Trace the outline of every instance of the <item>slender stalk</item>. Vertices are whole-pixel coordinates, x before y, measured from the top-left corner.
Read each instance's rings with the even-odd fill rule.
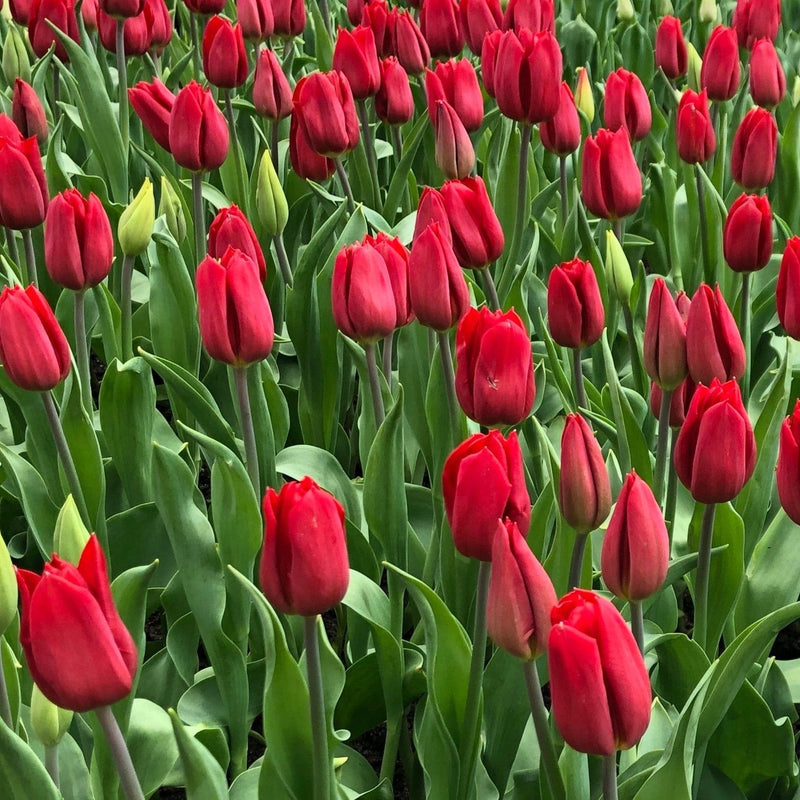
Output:
[[[547,710],[545,706],[535,660],[523,661],[523,668],[532,717],[540,749],[541,761],[553,800],[565,800],[566,792],[558,766],[557,758],[549,730]]]
[[[45,767],[51,779],[57,788],[60,788],[60,776],[58,756],[58,744],[45,746]]]
[[[708,595],[710,571],[711,552],[716,504],[712,503],[706,505],[703,512],[702,525],[698,551],[698,560],[695,584],[694,613],[694,627],[692,638],[707,652],[716,650],[716,643],[711,643],[714,647],[708,647],[706,642],[708,626]]]
[[[423,106],[427,109],[428,104],[427,93],[424,76],[421,73],[418,77],[418,86],[421,92],[423,102]]]
[[[400,126],[396,125],[390,125],[396,163],[398,165],[402,158],[403,150],[403,144],[400,130]],[[412,209],[409,187],[407,179],[404,184],[403,199],[403,203],[402,208],[404,213],[410,213]]]
[[[126,744],[113,712],[109,706],[103,706],[94,710],[99,721],[110,750],[111,755],[120,778],[120,784],[126,797],[130,800],[144,800],[144,795],[140,785]]]
[[[261,487],[259,469],[258,455],[248,388],[247,377],[248,366],[233,367],[235,389],[245,449],[245,465],[257,498],[261,498]]]
[[[382,371],[391,392],[392,380],[392,360],[394,336],[394,332],[393,332],[383,338],[382,361]]]
[[[402,732],[405,721],[402,713],[392,720],[387,722],[386,735],[382,757],[379,780],[387,780],[391,783],[393,780],[394,773],[400,742]]]
[[[487,639],[487,626],[486,613],[491,570],[491,562],[480,562],[476,591],[475,614],[472,640],[473,644],[461,742],[461,757],[462,769],[459,776],[459,787],[456,797],[467,798],[469,794],[469,787],[473,784],[476,761],[479,756],[481,696]]]
[[[132,342],[132,306],[131,289],[134,261],[134,257],[125,255],[122,264],[121,301],[121,325],[123,358],[127,361],[133,357]]]
[[[665,510],[665,518],[667,525],[671,549],[677,497],[677,476],[674,467],[668,470],[668,474]],[[674,434],[671,438],[669,463],[674,465],[674,455],[677,438]]]
[[[377,168],[377,162],[372,131],[369,121],[369,117],[365,98],[357,100],[357,107],[366,155],[371,178],[374,201],[377,205],[380,205],[380,191]]]
[[[6,680],[1,657],[0,660],[0,719],[12,730],[14,730],[12,715]]]
[[[127,68],[125,51],[124,30],[126,19],[116,19],[116,58],[118,77],[118,110],[119,126],[123,147],[123,152],[127,154],[129,146],[129,117],[127,87]]]
[[[621,245],[623,245],[624,233],[624,219],[620,218],[613,221],[612,225],[612,229],[615,236]]]
[[[270,151],[273,167],[277,174],[279,167],[278,155],[279,131],[280,120],[275,120],[271,122],[270,129]]]
[[[742,275],[742,285],[740,301],[740,330],[745,350],[745,371],[740,382],[743,401],[746,407],[749,397],[752,353],[751,340],[751,314],[750,301],[751,273],[745,271]]]
[[[328,748],[327,725],[325,717],[323,687],[317,633],[317,616],[304,617],[304,639],[308,680],[311,718],[313,754],[312,761],[314,784],[313,800],[331,800],[331,764]]]
[[[655,471],[654,478],[654,492],[657,502],[663,504],[666,479],[667,463],[667,455],[669,451],[670,429],[669,425],[671,401],[673,396],[673,390],[662,390],[659,412]]]
[[[239,201],[243,211],[247,214],[248,206],[248,191],[241,158],[231,97],[231,89],[225,89],[224,94],[226,115],[229,129],[231,148],[233,152],[235,171],[239,195]]]
[[[560,156],[560,182],[561,204],[561,210],[562,232],[566,227],[568,212],[568,185],[567,181],[566,156]]]
[[[603,757],[603,800],[618,800],[617,783],[617,776],[616,753]]]
[[[349,179],[340,159],[335,159],[336,171],[346,198],[349,213],[353,214],[355,210],[355,203]]]
[[[31,230],[25,229],[21,231],[24,245],[26,265],[27,269],[26,279],[26,283],[31,283],[38,288],[38,280],[36,259]]]
[[[487,302],[492,311],[501,309],[501,305],[494,281],[489,267],[487,267],[476,271],[483,277],[483,281]]]
[[[641,601],[635,601],[631,600],[629,604],[631,617],[631,629],[639,649],[640,653],[644,654],[644,627],[643,610]]]
[[[705,282],[710,284],[713,283],[713,266],[711,262],[709,251],[706,213],[705,202],[705,188],[700,173],[701,165],[695,165],[695,174],[698,199],[702,257],[704,268],[703,272]]]
[[[198,265],[204,258],[206,254],[206,236],[203,199],[202,192],[202,174],[199,172],[193,172],[191,178],[193,209],[193,218],[196,260]]]
[[[332,24],[329,10],[327,0],[318,0],[319,5],[321,14],[322,15],[326,30],[330,36],[332,34]]]
[[[568,582],[568,590],[575,588],[580,588],[580,584],[583,560],[589,533],[576,533],[571,559]]]
[[[622,304],[622,309],[627,335],[632,372],[637,391],[644,396],[646,396],[647,388],[647,384],[642,367],[639,351],[636,340],[635,333],[635,329],[630,305],[627,302]]]
[[[91,419],[93,409],[91,391],[91,382],[89,364],[90,359],[85,320],[85,290],[74,293],[74,315],[73,315],[75,334],[76,358],[81,385],[81,395],[84,408]]]
[[[53,101],[52,106],[53,122],[54,126],[59,122],[61,112],[58,104],[60,99],[60,75],[59,68],[56,62],[57,58],[53,60],[52,83],[52,91]]]
[[[365,345],[365,350],[369,379],[369,384],[375,420],[376,429],[380,427],[385,417],[385,412],[381,390],[379,373],[377,364],[376,349],[376,345],[373,341]]]
[[[282,233],[278,233],[273,239],[276,251],[278,262],[282,277],[286,286],[291,288],[293,284],[293,276],[287,253],[285,247]]]
[[[444,375],[445,389],[447,398],[455,444],[461,442],[461,434],[459,420],[460,408],[455,389],[455,378],[452,360],[452,355],[449,338],[447,332],[437,332],[438,337],[440,358]]]
[[[530,124],[521,124],[521,137],[517,192],[517,200],[515,222],[510,246],[504,267],[504,272],[515,265],[523,234],[529,218],[529,210],[527,206],[527,188],[528,162],[532,129]]]
[[[573,373],[575,388],[575,392],[578,408],[589,409],[589,404],[586,392],[582,364],[582,352],[581,348],[574,348],[572,351]]]
[[[192,52],[192,60],[194,68],[195,79],[199,81],[202,80],[202,64],[199,43],[198,22],[196,14],[190,12],[190,29]]]
[[[19,255],[14,231],[8,228],[4,228],[6,242],[10,260],[16,265],[19,266]]]

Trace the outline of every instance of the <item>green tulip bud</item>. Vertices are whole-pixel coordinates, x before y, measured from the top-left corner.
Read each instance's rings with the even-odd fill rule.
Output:
[[[260,222],[271,236],[275,236],[283,232],[288,220],[288,204],[278,176],[274,168],[269,150],[264,150],[259,167],[256,189],[256,208]]]
[[[620,302],[625,306],[629,305],[631,292],[633,287],[633,279],[629,263],[621,244],[613,232],[609,230],[606,233],[606,246],[605,268],[608,284]]]
[[[593,120],[595,115],[595,106],[591,83],[589,79],[588,70],[584,67],[577,68],[577,83],[574,97],[576,106],[586,117],[590,124]]]
[[[702,67],[702,59],[692,43],[687,41],[688,68],[687,69],[687,81],[690,88],[697,92],[701,91],[700,82],[700,75]]]
[[[4,540],[0,535],[0,636],[6,631],[15,617],[17,611],[18,593],[16,577],[9,553]]]
[[[10,25],[3,45],[2,64],[2,71],[9,86],[13,86],[15,79],[20,78],[30,84],[31,72],[29,59],[24,40],[15,25]]]
[[[700,6],[698,14],[699,21],[702,23],[712,23],[718,21],[719,9],[715,0],[702,0]]]
[[[4,1],[4,2],[0,4],[0,17],[1,17],[8,22],[12,22],[12,17],[9,3]]]
[[[56,520],[53,546],[56,553],[65,561],[77,565],[85,546],[89,539],[90,535],[83,522],[74,499],[70,493],[60,510]]]
[[[791,100],[793,107],[797,107],[800,102],[800,77],[795,76],[792,89]]]
[[[632,0],[618,0],[617,7],[617,19],[624,21],[632,21],[635,17],[635,10],[631,1]]]
[[[185,216],[182,204],[177,194],[167,179],[162,175],[161,182],[161,195],[158,210],[158,216],[164,215],[167,227],[176,242],[181,243],[185,237],[187,232]]]
[[[70,726],[73,716],[73,712],[57,706],[44,696],[35,683],[32,690],[30,716],[31,726],[37,738],[47,747],[53,747],[59,743]]]
[[[136,256],[142,253],[147,247],[151,237],[155,219],[155,208],[153,187],[151,181],[147,177],[138,193],[122,214],[119,221],[118,233],[121,249],[126,256]]]
[[[668,16],[674,14],[674,7],[671,0],[661,0],[659,7],[659,16]]]

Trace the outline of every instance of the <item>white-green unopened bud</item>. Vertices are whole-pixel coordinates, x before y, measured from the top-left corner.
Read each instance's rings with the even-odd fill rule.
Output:
[[[2,70],[7,83],[12,87],[17,77],[30,84],[31,76],[30,62],[24,39],[15,26],[11,24],[3,44],[2,63]]]
[[[4,540],[0,535],[0,636],[6,631],[15,617],[17,611],[18,591],[16,578],[13,565]]]
[[[77,565],[90,535],[83,522],[74,499],[70,493],[60,510],[55,524],[53,550],[65,561]]]
[[[167,227],[176,242],[181,243],[186,236],[187,232],[186,220],[182,204],[177,194],[168,180],[162,175],[161,182],[161,193],[157,216],[164,216]]]
[[[609,230],[606,234],[606,245],[605,268],[608,285],[620,302],[624,305],[629,305],[631,292],[633,287],[633,279],[629,263],[622,246],[614,233]]]
[[[700,7],[698,13],[698,18],[701,23],[712,23],[718,21],[719,9],[715,0],[701,0]]]
[[[73,711],[60,708],[45,697],[34,683],[31,699],[30,719],[32,728],[36,736],[45,746],[52,747],[59,743],[69,728],[73,717]]]
[[[659,7],[659,16],[668,16],[674,14],[674,7],[671,0],[661,0]]]
[[[635,10],[631,1],[632,0],[618,0],[617,7],[617,19],[624,21],[632,21],[635,16]]]
[[[271,236],[275,236],[283,232],[288,220],[288,206],[285,194],[273,165],[270,150],[265,150],[260,161],[256,190],[256,208],[260,222]]]
[[[152,234],[155,218],[155,208],[153,186],[150,180],[146,178],[139,192],[123,212],[119,220],[118,233],[121,249],[126,256],[136,256],[142,253],[147,248]]]
[[[800,76],[795,76],[792,89],[791,100],[793,107],[797,107],[800,102]]]
[[[700,92],[700,77],[702,66],[702,60],[698,52],[691,42],[687,42],[687,60],[688,64],[687,71],[687,80],[689,87],[696,92]]]

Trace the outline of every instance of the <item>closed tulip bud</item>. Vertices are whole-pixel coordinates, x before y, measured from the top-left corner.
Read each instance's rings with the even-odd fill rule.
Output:
[[[415,315],[421,324],[442,332],[448,330],[462,318],[469,308],[469,290],[449,239],[450,232],[437,222],[432,222],[414,241],[409,261],[409,284],[412,307]]]
[[[425,37],[409,11],[395,8],[390,11],[388,22],[392,47],[392,52],[407,72],[412,75],[419,75],[424,71],[431,59],[431,54]]]
[[[16,139],[6,136],[0,136],[0,205],[0,223],[13,230],[23,230],[39,226],[44,220],[49,200],[49,194],[38,144],[36,138]]]
[[[360,24],[362,19],[364,9],[367,3],[363,0],[347,0],[346,7],[347,16],[352,26],[356,26]]]
[[[632,0],[617,0],[617,8],[616,13],[617,19],[625,22],[629,22],[635,19],[635,10],[631,1]]]
[[[335,163],[332,159],[318,153],[312,148],[308,136],[307,130],[300,111],[295,109],[292,115],[290,130],[290,160],[292,167],[299,177],[309,180],[323,181],[330,177],[335,171]]]
[[[5,19],[11,19],[21,26],[27,26],[32,2],[31,0],[9,0],[8,4],[4,3],[0,10],[0,15]]]
[[[701,0],[698,12],[698,18],[701,24],[708,24],[719,21],[720,17],[719,9],[716,0]]]
[[[128,97],[131,105],[146,129],[161,147],[170,152],[170,119],[176,96],[156,77],[152,83],[140,82],[134,87],[128,89]]]
[[[635,73],[619,68],[608,76],[605,87],[604,110],[604,121],[607,128],[613,131],[625,127],[632,141],[638,141],[646,137],[652,127],[652,116],[648,95],[641,81]]]
[[[688,374],[683,382],[673,391],[670,404],[669,419],[669,425],[673,428],[680,428],[685,420],[685,416],[697,385]],[[650,399],[650,411],[657,420],[659,416],[662,397],[662,390],[654,382],[651,386]]]
[[[673,16],[665,16],[660,22],[656,32],[655,47],[655,62],[657,67],[661,68],[668,79],[674,80],[686,74],[688,66],[688,56],[686,44],[680,20]]]
[[[53,30],[50,23],[56,28],[62,31],[74,41],[79,42],[79,37],[74,0],[35,0],[31,3],[27,21],[28,31],[28,37],[32,48],[37,57],[42,58],[55,43],[55,54],[62,62],[69,63],[69,58],[63,45]]]
[[[770,184],[774,176],[777,153],[778,133],[776,121],[772,114],[765,109],[757,107],[748,112],[742,120],[735,134],[731,152],[731,174],[734,180],[747,190],[764,188]]]
[[[60,383],[69,373],[71,364],[69,346],[62,330],[45,298],[34,285],[24,288],[17,286],[5,287],[0,295],[0,360],[9,379],[19,387],[31,391],[48,391]]]
[[[106,14],[113,17],[124,18],[128,18],[137,16],[143,11],[144,5],[144,0],[99,0],[99,8]]]
[[[491,561],[494,538],[499,520],[507,519],[517,525],[523,536],[527,535],[530,524],[531,505],[525,482],[523,462],[517,434],[513,430],[506,439],[495,429],[486,434],[478,433],[471,436],[455,448],[446,459],[442,474],[442,486],[445,509],[456,549],[465,556],[483,561]]]
[[[691,301],[687,322],[687,360],[689,371],[694,381],[708,386],[714,378],[723,381],[738,380],[744,373],[746,365],[746,356],[743,343],[735,321],[717,285],[713,291],[707,284],[701,284]]]
[[[577,258],[552,268],[548,282],[547,297],[548,322],[551,335],[555,342],[563,347],[576,348],[588,347],[600,339],[605,323],[605,314],[598,284],[592,265],[588,262]]]
[[[786,417],[782,425],[776,471],[776,475],[778,494],[781,505],[789,518],[797,524],[800,524],[800,400],[798,400],[791,416]]]
[[[429,116],[435,125],[436,102],[443,99],[454,108],[467,131],[477,131],[483,122],[483,98],[474,68],[469,60],[461,58],[437,63],[435,71],[426,70],[426,88]]]
[[[673,390],[681,384],[688,373],[686,346],[686,322],[663,279],[659,277],[654,283],[649,302],[644,338],[643,358],[645,370],[653,382],[663,389]]]
[[[562,65],[561,50],[555,37],[548,31],[534,33],[526,28],[517,33],[513,31],[506,31],[498,41],[493,80],[496,99],[501,112],[506,116],[516,121],[532,124],[547,120],[555,116],[559,106]]]
[[[228,127],[224,116],[216,104],[210,90],[204,89],[196,81],[192,81],[178,92],[170,117],[169,140],[171,153],[179,165],[195,172],[211,170],[221,166],[228,154],[229,140]]]
[[[142,253],[147,247],[151,239],[155,218],[155,208],[153,187],[151,182],[147,177],[135,198],[126,208],[120,217],[118,228],[118,238],[122,252],[127,256],[136,256]]]
[[[104,554],[96,536],[92,535],[84,550],[77,568],[54,555],[41,576],[26,570],[18,570],[17,575],[21,598],[20,640],[31,675],[47,699],[62,708],[82,712],[112,704],[129,695],[138,665],[138,653],[133,639],[119,616],[112,597]]]
[[[731,99],[738,89],[740,80],[740,65],[735,30],[719,25],[712,32],[705,47],[700,76],[700,84],[707,92],[708,96],[711,100],[724,101]]]
[[[381,120],[391,125],[401,125],[411,120],[414,114],[414,101],[407,72],[395,57],[389,57],[380,61],[381,75],[381,85],[375,97],[375,108],[376,116]]]
[[[361,3],[361,10],[359,20],[353,23],[354,25],[361,24],[371,28],[375,39],[376,49],[378,57],[382,59],[393,55],[392,39],[389,21],[389,10],[386,0],[370,0],[365,4]]]
[[[244,39],[249,42],[258,42],[267,41],[274,31],[274,19],[272,5],[269,0],[236,0],[236,18],[241,28]]]
[[[402,244],[398,238],[389,237],[384,232],[379,232],[376,237],[365,236],[364,243],[374,248],[383,259],[389,276],[394,296],[396,314],[394,328],[403,327],[413,319],[413,312],[410,301],[409,280],[409,252]]]
[[[189,10],[193,13],[206,16],[221,13],[226,4],[224,0],[183,0]]]
[[[532,660],[545,651],[551,627],[550,614],[558,599],[551,580],[544,568],[536,558],[514,522],[498,520],[492,551],[492,565],[487,606],[487,630],[494,643],[515,657],[526,660]]]
[[[691,42],[687,42],[688,63],[687,72],[687,83],[689,88],[696,92],[700,92],[702,83],[701,78],[703,62],[698,52]]]
[[[475,155],[473,146],[469,135],[455,110],[444,100],[437,100],[434,127],[435,131],[435,163],[447,179],[465,178],[470,175],[475,164]]]
[[[776,301],[778,316],[781,324],[787,334],[794,339],[800,340],[800,237],[794,236],[787,241],[780,265],[776,290]]]
[[[145,54],[151,48],[152,40],[152,20],[148,20],[143,11],[138,16],[126,18],[123,25],[124,46],[126,57]],[[110,53],[116,53],[116,39],[117,19],[98,9],[96,17],[98,33],[101,45]]]
[[[7,83],[11,85],[18,77],[25,81],[30,83],[31,75],[30,64],[25,42],[17,27],[9,26],[7,34],[3,44],[2,55],[2,71]]]
[[[257,265],[261,282],[265,280],[267,271],[265,259],[261,246],[249,221],[242,211],[237,206],[233,205],[220,210],[209,227],[207,252],[212,258],[221,259],[229,247],[239,250],[247,256]]]
[[[13,621],[17,612],[18,592],[13,564],[4,539],[0,536],[0,636],[5,633]]]
[[[40,144],[44,143],[50,135],[44,109],[33,87],[18,77],[14,82],[12,97],[12,117],[23,138],[35,136]]]
[[[31,727],[36,737],[47,747],[55,747],[67,732],[73,719],[73,711],[60,708],[45,697],[34,682],[31,695],[30,716]]]
[[[489,96],[495,98],[494,81],[494,77],[497,61],[497,53],[500,42],[503,36],[503,30],[497,30],[489,33],[484,37],[481,53],[481,75],[484,88]]]
[[[555,10],[553,0],[509,0],[505,8],[502,26],[504,30],[514,30],[518,32],[525,29],[535,32],[546,31],[555,34]]]
[[[421,30],[433,57],[451,57],[459,54],[464,46],[465,42],[460,23],[458,4],[457,0],[423,0],[419,17]]]
[[[565,81],[561,85],[559,107],[557,113],[553,118],[540,124],[540,136],[543,146],[549,151],[561,157],[568,155],[579,148],[581,140],[581,133],[580,122],[574,98],[571,90]]]
[[[548,642],[548,658],[552,711],[557,728],[568,745],[579,752],[610,756],[618,749],[629,749],[639,742],[649,724],[652,698],[648,672],[635,640],[627,624],[612,603],[594,592],[576,589],[562,598],[551,612],[552,627]]]
[[[283,232],[288,221],[288,203],[279,178],[274,168],[270,152],[266,150],[262,156],[259,167],[256,189],[256,209],[260,222],[270,236],[276,236]]]
[[[449,217],[444,203],[444,199],[440,191],[432,187],[425,187],[420,196],[417,212],[413,237],[414,243],[433,221],[438,222],[440,226],[440,233],[452,247],[453,242]]]
[[[53,281],[59,285],[77,291],[81,291],[101,283],[110,271],[114,254],[114,247],[109,219],[99,198],[91,192],[88,198],[84,198],[77,189],[69,189],[53,198],[48,208],[45,223],[44,244],[46,269]]]
[[[169,231],[177,243],[181,243],[187,235],[186,221],[183,206],[177,194],[167,179],[162,175],[160,200],[157,213],[159,217],[163,216]]]
[[[461,0],[459,7],[462,28],[468,48],[477,56],[481,56],[483,40],[487,34],[499,29],[502,25],[503,14],[499,0]]]
[[[63,560],[77,566],[90,537],[90,533],[83,522],[72,494],[67,497],[58,514],[55,525],[53,539],[53,546],[54,552],[60,553]]]
[[[786,92],[786,80],[784,71],[774,45],[770,39],[759,39],[753,47],[750,60],[750,68],[749,85],[751,97],[756,104],[763,107],[770,108],[778,105],[784,97]]]
[[[725,222],[723,233],[723,247],[725,260],[735,272],[749,272],[761,269],[767,264],[772,254],[772,214],[768,198],[764,195],[752,195],[742,194],[732,205]]]
[[[200,334],[204,347],[212,358],[239,368],[267,358],[272,349],[274,338],[274,325],[270,307],[260,279],[257,265],[251,258],[230,246],[219,260],[208,255],[198,266],[196,277]]]
[[[293,105],[292,100],[292,91],[280,64],[274,52],[267,47],[260,51],[256,65],[253,87],[253,102],[258,114],[273,121],[277,121],[291,114]]]
[[[449,221],[453,244],[453,249],[460,265],[466,269],[478,269],[486,267],[501,256],[504,248],[504,236],[501,224],[490,202],[484,181],[479,177],[470,177],[460,180],[451,180],[444,183],[440,192],[445,212],[445,219]]]
[[[758,40],[764,38],[774,41],[777,35],[781,20],[781,5],[780,0],[737,0],[732,23],[736,33],[739,46],[751,49]]]
[[[342,333],[364,345],[372,344],[391,333],[395,329],[396,309],[393,289],[384,258],[370,243],[355,243],[342,249],[336,257],[331,284],[331,299],[334,322]]]
[[[303,0],[272,0],[272,7],[274,22],[274,35],[282,37],[293,37],[302,34],[306,24],[306,12]]]
[[[354,99],[362,99],[375,95],[379,89],[381,77],[374,35],[371,28],[367,26],[358,26],[352,32],[343,28],[339,28],[333,54],[333,69],[342,72],[348,80]]]
[[[727,502],[735,498],[752,475],[756,458],[756,446],[751,423],[742,402],[741,394],[735,379],[722,383],[715,377],[708,386],[698,384],[675,445],[674,464],[677,475],[696,501],[707,504]]]
[[[661,588],[666,576],[669,560],[669,539],[664,517],[650,487],[635,472],[631,472],[626,479],[612,514],[604,537],[601,556],[601,568],[604,582],[613,594],[630,601],[641,601],[654,594]]]
[[[601,128],[595,136],[588,136],[584,144],[581,178],[581,195],[588,209],[597,216],[610,220],[620,219],[633,213],[638,209],[642,198],[642,179],[631,146],[627,132],[622,128],[614,132]]]
[[[595,103],[592,88],[587,69],[584,67],[577,68],[577,75],[575,97],[575,103],[578,110],[583,113],[590,124],[594,119],[595,113]]]
[[[716,147],[716,140],[714,128],[709,111],[707,95],[705,89],[699,94],[690,89],[686,89],[680,99],[676,121],[676,136],[679,157],[687,163],[693,164],[705,163],[713,154]]]
[[[270,487],[264,496],[263,509],[265,523],[264,542],[260,566],[260,583],[265,596],[274,608],[283,613],[312,616],[326,612],[338,604],[346,593],[349,582],[349,566],[346,542],[344,508],[332,495],[324,491],[308,476],[285,484],[278,493]]]
[[[607,230],[606,235],[606,249],[605,270],[609,286],[622,305],[629,305],[633,284],[633,279],[629,263],[622,246],[613,231]]]
[[[347,80],[341,72],[333,71],[327,73],[315,72],[299,80],[293,94],[295,113],[301,115],[309,145],[316,153],[332,158],[337,157],[353,149],[359,141],[359,129],[353,95]]]
[[[233,24],[228,20],[220,16],[213,16],[206,25],[202,42],[203,71],[209,83],[220,88],[229,89],[241,86],[247,79],[249,68],[241,26]]]
[[[81,17],[84,23],[86,30],[92,32],[96,32],[98,27],[97,21],[98,7],[98,0],[83,0],[80,11]]]
[[[160,55],[172,39],[173,31],[172,19],[165,0],[145,0],[144,15],[150,29],[150,43],[148,51],[156,55]]]

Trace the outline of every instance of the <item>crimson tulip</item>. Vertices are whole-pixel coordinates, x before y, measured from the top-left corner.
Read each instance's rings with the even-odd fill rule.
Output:
[[[158,78],[154,78],[152,83],[140,82],[134,87],[128,89],[129,102],[140,119],[145,128],[162,148],[170,152],[170,119],[176,96]]]
[[[679,157],[687,163],[692,164],[704,163],[713,155],[716,147],[716,138],[714,128],[709,111],[707,94],[705,89],[699,94],[690,89],[686,89],[680,98],[676,120],[676,134],[678,153]]]
[[[577,258],[552,268],[548,282],[547,295],[548,324],[552,338],[559,345],[575,349],[587,347],[599,340],[605,324],[605,311],[593,266],[588,262]]]
[[[152,27],[144,12],[134,17],[125,18],[123,22],[123,40],[126,57],[130,56],[143,55],[151,48],[152,40]],[[96,17],[98,33],[101,45],[110,53],[116,53],[116,42],[117,20],[109,15],[98,9]]]
[[[171,40],[173,32],[172,18],[166,4],[165,0],[145,0],[144,13],[150,32],[150,42],[149,51],[158,55],[164,50]]]
[[[272,0],[272,6],[274,25],[273,35],[288,38],[298,36],[303,33],[306,25],[306,15],[305,4],[303,0]]]
[[[209,227],[207,252],[213,258],[221,260],[229,246],[239,250],[253,260],[257,266],[261,282],[265,280],[267,272],[266,261],[260,244],[253,228],[246,216],[235,204],[220,210]]]
[[[776,474],[777,487],[780,503],[789,518],[797,524],[800,524],[800,399],[795,404],[793,413],[785,419],[781,427]]]
[[[236,0],[236,18],[241,28],[244,39],[249,42],[259,42],[266,41],[273,34],[275,24],[271,0]]]
[[[736,34],[732,28],[719,25],[712,32],[708,40],[703,55],[700,77],[700,87],[706,90],[709,98],[716,101],[725,101],[731,99],[738,89],[741,75]]]
[[[20,78],[15,78],[12,95],[12,117],[23,138],[35,136],[40,144],[44,143],[50,134],[44,109],[33,87]]]
[[[211,170],[221,166],[228,154],[229,138],[228,128],[225,118],[215,102],[210,90],[202,88],[197,82],[192,81],[178,92],[170,115],[169,134],[170,150],[176,162],[181,166],[193,171]]]
[[[384,260],[393,290],[396,313],[394,328],[403,327],[413,319],[413,312],[410,302],[409,279],[409,253],[397,237],[391,237],[380,231],[375,238],[368,235],[364,238],[364,243],[374,248]]]
[[[27,26],[29,18],[30,10],[32,4],[32,0],[9,0],[8,6],[10,15],[14,22],[21,26]]]
[[[780,265],[776,290],[776,302],[778,315],[781,325],[789,336],[800,341],[800,237],[794,236],[787,241]]]
[[[774,41],[777,35],[781,20],[781,5],[780,0],[738,0],[734,12],[732,24],[736,32],[739,46],[751,49],[757,40],[764,38]]]
[[[426,70],[426,88],[429,116],[435,125],[436,104],[438,100],[445,100],[453,107],[467,131],[477,131],[483,122],[483,99],[475,70],[468,59],[462,58],[437,63],[434,71]]]
[[[375,97],[375,108],[376,116],[381,120],[391,125],[401,125],[411,120],[414,113],[414,101],[407,72],[395,57],[391,56],[380,61],[381,79],[380,87]]]
[[[682,382],[688,373],[686,335],[686,322],[663,279],[659,277],[655,281],[650,297],[644,336],[643,358],[645,370],[652,381],[662,389],[675,390]]]
[[[642,179],[631,146],[627,132],[621,128],[614,132],[601,128],[594,137],[589,136],[584,144],[581,179],[581,194],[587,208],[597,216],[611,220],[619,219],[634,213],[639,207],[642,197]]]
[[[381,77],[374,34],[370,27],[361,25],[351,31],[339,27],[333,54],[333,69],[342,72],[349,82],[354,99],[362,99],[375,95],[380,87]]]
[[[680,428],[684,423],[687,411],[697,385],[688,374],[683,382],[672,392],[669,414],[669,426],[673,428]],[[662,397],[662,389],[652,382],[650,394],[650,411],[657,420],[659,416]]]
[[[101,11],[110,16],[120,18],[128,18],[137,16],[143,11],[144,5],[144,0],[99,0],[98,4]]]
[[[655,62],[657,67],[661,68],[668,79],[673,80],[686,74],[688,65],[688,54],[685,40],[680,20],[673,16],[665,16],[660,22],[656,32],[655,45]]]
[[[14,230],[22,230],[36,227],[44,221],[49,199],[49,193],[36,137],[24,138],[0,137],[0,224]]]
[[[765,38],[757,40],[753,47],[750,60],[749,88],[752,99],[757,105],[768,108],[776,106],[781,102],[786,92],[786,80],[784,71],[774,45],[770,39]]]
[[[53,44],[55,44],[55,55],[64,63],[69,62],[69,58],[62,42],[56,35],[50,25],[62,31],[74,41],[80,42],[74,0],[33,0],[30,7],[27,24],[28,30],[28,37],[32,48],[37,57],[42,58]]]
[[[605,87],[604,112],[604,121],[607,128],[613,131],[625,127],[632,141],[638,141],[646,137],[652,127],[652,115],[648,95],[640,79],[635,73],[619,68],[608,76]]]
[[[449,217],[442,193],[433,187],[425,187],[420,196],[417,212],[413,237],[414,243],[421,233],[434,221],[440,223],[440,233],[452,247],[453,240]]]
[[[430,61],[431,55],[428,44],[419,27],[409,11],[393,8],[389,15],[388,22],[392,47],[392,52],[407,72],[412,75],[417,75],[423,72]]]
[[[203,71],[209,83],[220,88],[229,89],[241,86],[247,79],[249,68],[241,25],[233,24],[222,16],[214,16],[208,21],[203,35],[202,48]]]
[[[518,32],[525,29],[535,32],[546,31],[555,34],[555,10],[553,0],[509,0],[503,16],[503,29],[508,30],[512,29]]]
[[[332,159],[318,153],[312,148],[305,125],[296,109],[292,116],[290,128],[290,159],[292,167],[299,177],[310,180],[323,181],[330,177],[335,171],[335,163]]]
[[[744,188],[750,190],[765,188],[773,180],[777,155],[778,132],[777,124],[773,115],[765,109],[758,107],[748,112],[743,118],[735,134],[731,152],[731,174],[734,180]]]
[[[431,55],[435,57],[447,57],[454,56],[460,53],[464,46],[465,42],[460,23],[458,4],[457,0],[423,0],[419,17],[420,29],[428,45]]]
[[[309,145],[314,152],[332,158],[337,157],[353,149],[358,143],[359,129],[353,95],[347,80],[340,71],[314,72],[300,79],[295,88],[293,96],[294,117],[305,130]]]
[[[389,10],[386,0],[370,0],[365,4],[361,3],[361,15],[358,21],[353,23],[355,25],[359,24],[372,28],[378,57],[382,59],[393,55],[392,36],[389,21]]]
[[[484,87],[487,93],[490,97],[495,98],[495,73],[497,62],[497,53],[503,34],[503,30],[497,30],[489,33],[484,37],[481,52],[481,75]]]
[[[723,249],[726,262],[735,272],[750,272],[763,268],[768,262],[772,254],[772,214],[768,198],[764,195],[751,195],[743,194],[733,203],[725,221],[723,233]]]
[[[481,55],[483,40],[487,34],[499,29],[502,24],[503,14],[499,0],[461,0],[459,4],[461,23],[467,46],[477,56]]]
[[[447,179],[463,179],[470,175],[475,165],[475,153],[470,137],[461,120],[453,107],[445,100],[436,100],[434,129],[435,133],[435,163]]]
[[[274,122],[284,118],[293,112],[292,89],[274,52],[270,48],[265,48],[260,51],[256,64],[253,87],[253,103],[258,114]]]
[[[184,0],[184,3],[191,12],[199,15],[206,16],[221,13],[226,4],[225,0]]]
[[[554,117],[541,123],[539,129],[542,145],[549,151],[561,157],[568,155],[579,148],[581,140],[581,132],[579,116],[572,91],[566,82],[562,82],[560,92],[559,108]]]

